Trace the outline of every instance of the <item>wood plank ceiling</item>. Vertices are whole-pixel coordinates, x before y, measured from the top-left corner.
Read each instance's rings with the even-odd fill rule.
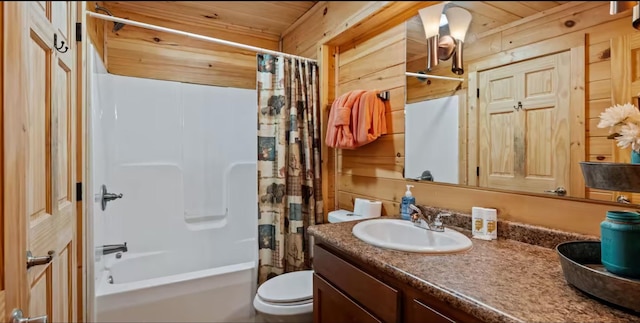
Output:
[[[127,25],[117,31],[112,31],[113,23],[104,24],[105,61],[109,71],[115,74],[204,84],[245,88],[255,88],[255,52],[243,50],[228,46],[214,44],[182,36],[159,32]],[[317,1],[103,1],[95,4],[107,8],[115,16],[241,43],[278,51],[282,34],[310,8],[316,5]],[[445,7],[459,6],[469,10],[473,17],[465,42],[466,46],[498,29],[519,23],[528,18],[543,15],[570,1],[450,1]],[[408,20],[407,50],[408,70],[416,70],[410,62],[419,62],[424,66],[426,43],[420,17],[416,16]],[[448,26],[441,28],[441,34],[448,34]]]
[[[183,36],[149,30],[132,26],[125,26],[117,31],[113,31],[113,22],[104,23],[105,62],[110,73],[125,75],[212,85],[246,88],[255,88],[255,52],[215,44]],[[106,8],[115,16],[226,40],[274,50],[278,50],[281,36],[284,31],[314,5],[318,1],[104,1],[95,4]],[[96,10],[92,2],[89,9],[104,14],[105,10]]]

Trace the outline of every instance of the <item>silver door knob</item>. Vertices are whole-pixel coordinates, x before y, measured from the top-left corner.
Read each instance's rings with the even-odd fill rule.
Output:
[[[629,204],[631,203],[629,199],[625,196],[623,195],[619,195],[616,200],[618,203]]]
[[[34,257],[31,252],[32,251],[27,251],[27,269],[34,266],[43,265],[47,264],[52,261],[53,257],[55,253],[53,250],[50,250],[47,256]]]
[[[546,190],[543,192],[551,193],[555,194],[559,196],[565,196],[567,192],[566,193],[566,189],[562,187],[558,187],[554,190]]]
[[[12,320],[11,322],[14,323],[47,323],[48,319],[47,315],[40,316],[31,318],[29,317],[24,317],[23,314],[22,310],[18,309],[14,309],[11,316]]]

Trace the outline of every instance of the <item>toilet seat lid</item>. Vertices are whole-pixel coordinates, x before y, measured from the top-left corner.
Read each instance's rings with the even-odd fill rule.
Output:
[[[304,270],[306,271],[301,271],[286,273],[272,278],[263,283],[258,289],[257,293],[259,297],[268,302],[279,303],[286,303],[297,302],[311,299],[313,297],[312,282],[313,270]]]

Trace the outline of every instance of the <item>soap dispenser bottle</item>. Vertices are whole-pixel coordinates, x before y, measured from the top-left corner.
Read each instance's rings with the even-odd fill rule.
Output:
[[[414,204],[415,204],[415,197],[412,196],[411,188],[415,186],[413,185],[406,185],[407,189],[407,190],[401,200],[400,209],[401,218],[405,220],[410,220],[411,210],[409,206],[409,205]]]

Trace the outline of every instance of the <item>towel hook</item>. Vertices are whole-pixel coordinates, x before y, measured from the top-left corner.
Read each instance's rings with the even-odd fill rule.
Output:
[[[381,99],[385,101],[389,100],[390,99],[390,95],[389,91],[385,91],[378,93],[378,95],[377,96]]]
[[[68,46],[65,46],[65,44],[64,40],[61,40],[60,46],[58,46],[57,41],[57,35],[58,34],[54,33],[54,48],[60,52],[61,53],[66,53],[68,50]],[[65,48],[64,49],[64,50],[61,49]]]

